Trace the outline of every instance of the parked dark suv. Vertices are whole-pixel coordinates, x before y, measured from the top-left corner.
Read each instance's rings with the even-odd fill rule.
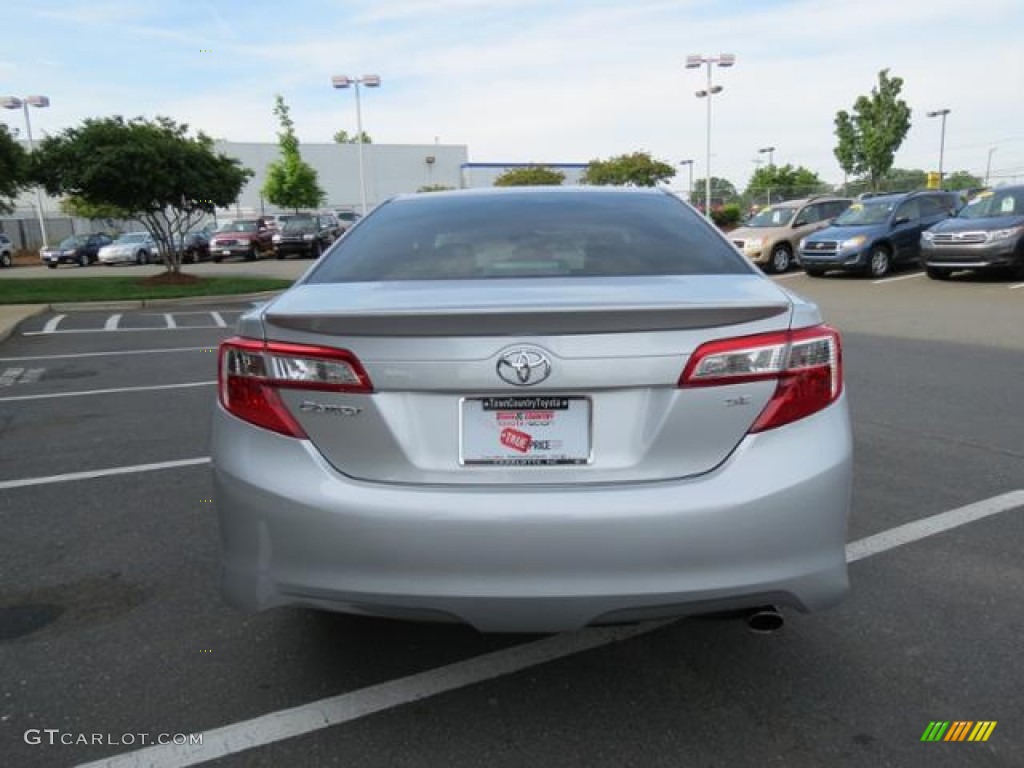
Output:
[[[916,263],[920,257],[920,240],[922,231],[953,215],[961,205],[958,193],[939,191],[920,191],[908,193],[878,195],[859,200],[853,204],[834,221],[833,225],[803,239],[800,244],[800,262],[809,276],[820,276],[830,269],[864,273],[876,278],[882,277],[901,264]]]
[[[971,199],[955,218],[942,221],[923,233],[921,240],[921,251],[929,278],[945,280],[956,270],[1001,271],[1014,272],[1024,278],[1024,184],[983,191]]]
[[[290,254],[299,254],[311,258],[318,258],[327,247],[334,241],[338,234],[338,224],[333,215],[310,214],[291,216],[281,224],[280,230],[273,235],[273,245],[276,258],[283,259]]]

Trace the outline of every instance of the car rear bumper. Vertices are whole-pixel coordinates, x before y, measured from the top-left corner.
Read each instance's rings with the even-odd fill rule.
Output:
[[[851,438],[845,397],[826,410],[794,424],[747,438],[720,467],[705,475],[678,481],[587,486],[406,486],[355,481],[335,471],[310,444],[253,427],[215,407],[212,444],[216,498],[223,551],[223,594],[230,604],[253,611],[292,603],[393,618],[466,622],[483,631],[564,631],[593,624],[712,612],[773,603],[809,611],[835,604],[847,590],[845,540],[851,481]]]

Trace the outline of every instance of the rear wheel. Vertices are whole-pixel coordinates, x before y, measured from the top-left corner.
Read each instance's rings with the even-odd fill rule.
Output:
[[[322,254],[322,247],[319,241],[314,241],[311,249],[310,256],[314,260],[319,258]]]
[[[871,252],[869,260],[868,270],[871,277],[880,278],[888,274],[892,268],[891,255],[888,249],[884,246],[876,246]]]
[[[58,265],[55,263],[48,263],[46,266],[50,269],[56,269]]]
[[[145,265],[148,261],[145,251],[139,251],[136,255],[136,265]]]
[[[259,251],[254,243],[250,248],[245,257],[246,261],[256,261],[259,256]]]
[[[948,269],[933,267],[926,267],[926,273],[928,277],[934,280],[949,280],[951,275],[952,270]]]
[[[775,245],[771,253],[768,265],[770,272],[779,273],[784,273],[789,269],[792,263],[792,253],[789,245],[785,243]]]
[[[0,253],[0,267],[6,268],[11,267],[12,263],[12,258],[11,254],[7,252],[2,252],[4,253]]]

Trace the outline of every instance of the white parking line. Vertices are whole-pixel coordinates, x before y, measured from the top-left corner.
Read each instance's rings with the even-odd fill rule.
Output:
[[[108,317],[104,325],[104,331],[110,331],[117,330],[120,321],[122,317],[122,314],[114,314]]]
[[[52,333],[56,331],[60,323],[68,315],[62,314],[55,316],[46,322],[41,333]]]
[[[1,372],[0,373],[0,387],[9,387],[18,381],[25,369],[20,367],[16,368],[8,368]]]
[[[166,325],[168,329],[173,329],[177,327],[176,321],[174,319],[173,314],[169,313],[164,313],[164,317]]]
[[[4,397],[0,397],[0,403],[6,402],[64,398],[93,395],[115,394],[145,391],[151,391],[198,387],[215,385],[217,381],[204,381],[178,384],[157,385],[90,390],[73,392],[64,392]]]
[[[673,619],[623,627],[596,628],[560,635],[494,652],[438,668],[204,732],[201,746],[168,744],[149,747],[81,765],[78,768],[118,768],[143,765],[161,768],[183,768],[361,718],[365,716],[502,676],[564,657],[645,634],[671,624]],[[990,499],[945,512],[850,543],[847,547],[847,561],[853,562],[998,513],[1024,506],[1024,490],[1017,490]]]
[[[37,360],[64,359],[86,358],[93,357],[125,355],[172,353],[201,351],[202,352],[215,352],[217,348],[216,345],[207,347],[165,348],[159,348],[138,350],[107,351],[61,354],[12,357],[0,357],[0,362],[15,362]]]
[[[871,281],[874,285],[883,284],[916,278],[924,276],[925,272],[917,272],[915,273]]]
[[[796,277],[800,277],[804,276],[804,272],[793,272],[785,274],[772,276],[772,279],[777,280],[782,280],[791,279]]]
[[[87,471],[50,476],[4,481],[0,481],[0,490],[11,489],[67,482],[166,469],[201,465],[210,463],[210,456],[186,459]]]
[[[1017,289],[1024,288],[1024,283],[1020,283],[1018,284],[1010,285],[1008,289],[1013,290]]]
[[[216,311],[210,311],[210,315],[219,327],[227,327],[227,324],[220,313]]]
[[[144,332],[189,331],[207,329],[223,329],[216,325],[191,326],[181,327],[176,326],[171,327],[137,328],[119,328],[115,331],[119,333],[130,332]],[[24,336],[50,335],[71,334],[96,333],[108,332],[105,329],[95,328],[93,329],[74,329],[54,331],[29,331],[21,333]]]

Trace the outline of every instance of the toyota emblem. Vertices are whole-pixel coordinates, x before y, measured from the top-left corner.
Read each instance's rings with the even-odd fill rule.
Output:
[[[529,386],[537,384],[547,379],[551,371],[551,363],[547,356],[541,351],[535,348],[522,347],[512,349],[501,354],[497,363],[496,370],[499,377],[506,382],[518,386]]]

